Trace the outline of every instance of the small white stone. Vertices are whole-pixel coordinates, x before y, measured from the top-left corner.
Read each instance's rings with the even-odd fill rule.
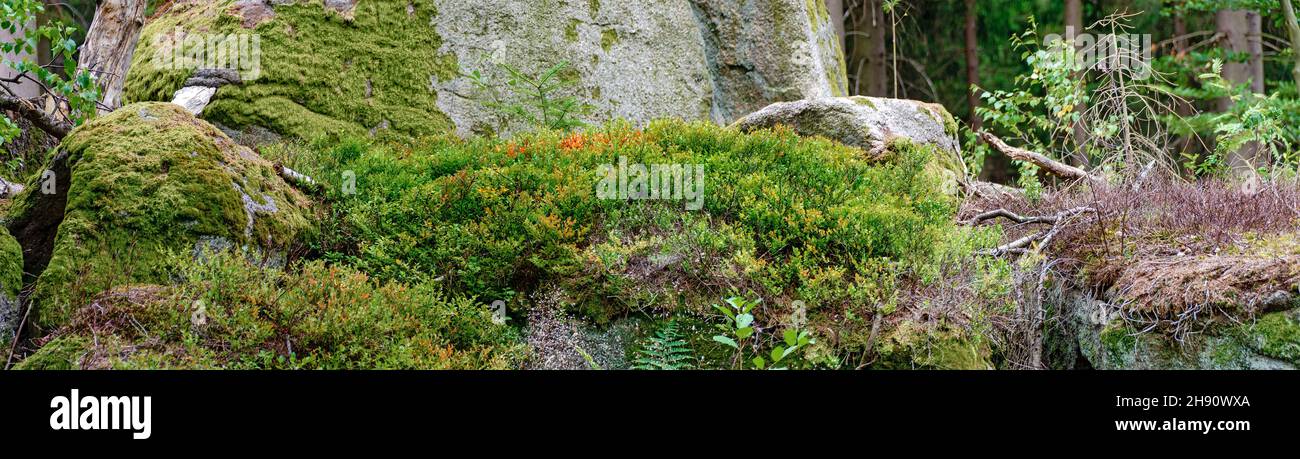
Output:
[[[193,115],[199,116],[210,102],[217,89],[215,88],[196,86],[182,88],[176,92],[172,103],[182,106]]]

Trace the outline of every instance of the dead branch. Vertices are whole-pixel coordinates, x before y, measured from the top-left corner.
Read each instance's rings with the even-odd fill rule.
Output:
[[[996,150],[1014,159],[1032,163],[1056,176],[1069,179],[1083,179],[1095,183],[1105,183],[1100,177],[1093,175],[1082,169],[1053,160],[1039,153],[1011,146],[993,134],[986,131],[979,134],[980,138]]]
[[[31,122],[38,128],[53,136],[62,139],[72,130],[71,124],[53,118],[40,109],[35,103],[29,100],[12,97],[0,94],[0,110],[8,110]]]
[[[1082,213],[1095,212],[1095,209],[1088,207],[1076,207],[1070,209],[1064,210],[1052,215],[1042,216],[1022,216],[1006,209],[998,209],[982,213],[964,223],[968,225],[976,225],[988,220],[1000,217],[1008,219],[1020,224],[1056,224],[1062,220]]]
[[[287,183],[312,192],[317,191],[319,184],[311,177],[293,170],[279,163],[275,163],[274,169]]]
[[[1065,225],[1069,219],[1083,213],[1095,213],[1096,209],[1088,207],[1077,207],[1061,211],[1053,215],[1024,217],[1005,209],[999,209],[980,214],[968,221],[967,224],[974,225],[995,218],[1006,218],[1020,224],[1052,224],[1050,229],[1028,235],[1011,242],[992,249],[980,251],[976,254],[990,256],[1002,256],[1008,254],[1018,254],[1025,253],[1034,242],[1039,242],[1039,248],[1046,247]]]

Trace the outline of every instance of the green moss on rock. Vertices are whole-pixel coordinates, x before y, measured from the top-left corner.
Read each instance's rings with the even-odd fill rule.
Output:
[[[145,26],[127,81],[125,94],[128,101],[170,100],[192,71],[159,67],[153,58],[167,49],[168,37],[181,30],[188,34],[256,34],[260,39],[260,70],[253,81],[221,88],[204,115],[206,119],[232,127],[263,126],[282,134],[308,139],[351,136],[384,127],[409,136],[443,133],[454,129],[451,121],[438,107],[432,83],[453,78],[460,73],[455,57],[437,52],[443,44],[430,19],[437,12],[432,0],[378,0],[364,2],[345,15],[311,1],[274,6],[274,15],[248,29],[231,0],[180,3]]]
[[[878,347],[879,361],[873,368],[884,369],[930,369],[953,370],[985,370],[994,368],[990,359],[991,351],[986,341],[972,335],[970,331],[942,324],[920,324],[906,319],[884,335]]]
[[[29,356],[14,366],[14,370],[75,370],[80,369],[80,360],[86,353],[89,344],[86,339],[75,336],[59,337],[43,346],[35,353]]]
[[[1240,341],[1251,349],[1267,357],[1282,360],[1300,367],[1300,318],[1300,309],[1287,312],[1279,312],[1267,314],[1261,317],[1253,324],[1242,325],[1235,333]]]
[[[1219,370],[1292,369],[1300,366],[1300,324],[1296,320],[1297,310],[1266,314],[1253,323],[1225,327],[1223,324],[1212,325],[1202,334],[1184,336],[1180,341],[1157,331],[1139,333],[1129,326],[1113,323],[1099,334],[1100,354],[1088,346],[1082,348],[1085,356],[1099,369],[1123,370],[1128,369],[1207,369]]]
[[[65,138],[48,168],[68,173],[58,191],[67,197],[46,266],[36,282],[37,323],[45,328],[65,324],[75,303],[115,285],[166,280],[167,255],[191,252],[201,245],[244,247],[252,249],[281,249],[289,246],[308,225],[308,199],[280,179],[272,164],[234,142],[217,129],[170,103],[132,104],[81,126]],[[59,218],[44,214],[47,196],[31,191],[41,188],[36,183],[16,199],[13,217],[20,227],[36,218]]]
[[[0,227],[0,295],[5,295],[10,299],[17,299],[22,286],[23,260],[23,255],[21,247],[5,228]]]
[[[4,228],[0,226],[0,343],[11,341],[19,324],[22,311],[20,299],[20,293],[23,281],[23,256],[21,248],[17,241]]]

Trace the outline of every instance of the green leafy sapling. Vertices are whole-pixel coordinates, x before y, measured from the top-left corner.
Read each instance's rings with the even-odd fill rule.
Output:
[[[723,334],[714,336],[713,340],[730,348],[735,352],[733,359],[733,368],[740,369],[747,362],[757,369],[787,369],[791,359],[800,350],[816,342],[811,333],[796,326],[785,329],[782,334],[782,343],[775,346],[765,356],[761,353],[746,362],[745,349],[752,346],[757,333],[754,324],[753,310],[762,300],[750,301],[738,296],[726,299],[726,306],[712,305],[715,309],[723,313],[728,322],[716,325]]]
[[[532,127],[566,131],[586,126],[578,117],[591,111],[592,107],[569,93],[574,83],[564,78],[563,73],[569,66],[568,62],[560,62],[534,77],[506,64],[498,65],[508,76],[504,88],[491,82],[477,70],[466,76],[481,93],[480,103],[497,112],[504,121],[520,121]],[[498,128],[505,128],[503,121]]]
[[[754,318],[752,311],[760,303],[762,299],[751,302],[741,297],[730,297],[725,300],[727,307],[715,304],[711,306],[725,315],[728,323],[716,325],[723,334],[714,336],[713,340],[729,347],[734,350],[733,367],[739,369],[744,361],[744,350],[755,331],[753,326]]]
[[[783,345],[778,345],[773,348],[769,354],[771,361],[769,362],[762,356],[755,357],[752,362],[757,369],[767,369],[770,364],[771,369],[779,370],[788,369],[786,363],[788,358],[795,354],[799,350],[815,342],[815,340],[807,330],[797,330],[793,328],[787,328],[783,333]]]

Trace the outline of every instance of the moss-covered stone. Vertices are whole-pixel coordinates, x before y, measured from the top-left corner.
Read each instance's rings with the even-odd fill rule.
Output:
[[[6,296],[11,299],[18,298],[22,285],[23,256],[21,248],[15,238],[4,228],[0,226],[0,295]]]
[[[11,182],[22,183],[30,175],[40,167],[48,151],[56,147],[58,143],[58,139],[33,125],[31,121],[12,113],[7,113],[9,119],[19,127],[21,133],[16,137],[0,144],[0,164],[5,164],[8,170],[3,178]],[[6,114],[3,110],[0,114]]]
[[[22,287],[23,257],[21,247],[5,228],[0,227],[0,342],[7,342],[12,339],[20,321],[21,305],[19,295]]]
[[[14,370],[74,370],[81,369],[80,361],[86,353],[89,344],[86,339],[75,336],[57,338],[43,346],[36,352],[15,365]]]
[[[970,331],[942,324],[920,324],[906,319],[884,334],[877,348],[879,360],[872,368],[883,369],[930,369],[953,370],[986,370],[995,368],[990,359],[991,351],[987,342],[973,335]]]
[[[16,198],[10,228],[24,245],[28,273],[39,274],[34,295],[37,324],[46,328],[65,324],[73,307],[91,295],[117,285],[166,280],[169,255],[190,253],[207,245],[242,247],[256,252],[284,250],[308,227],[308,199],[280,179],[272,164],[237,144],[216,128],[170,103],[131,104],[77,128],[66,138],[48,164],[58,188],[51,194],[43,193],[40,180],[29,185],[27,191]]]
[[[205,119],[233,127],[263,126],[280,133],[308,139],[362,135],[382,125],[407,135],[437,134],[454,128],[449,117],[437,108],[438,95],[430,83],[458,77],[460,70],[454,56],[439,51],[444,43],[429,19],[437,13],[432,1],[367,1],[343,15],[315,1],[274,5],[273,16],[254,25],[240,18],[253,13],[235,7],[238,2],[226,1],[177,2],[164,14],[152,20],[145,27],[128,76],[125,94],[129,101],[168,101],[195,69],[159,64],[158,56],[170,52],[176,36],[210,37],[231,34],[257,35],[260,54],[256,79],[237,85],[223,87],[205,112]]]
[[[1254,323],[1241,325],[1234,333],[1239,341],[1250,349],[1264,356],[1288,362],[1294,365],[1300,366],[1300,305],[1294,311],[1269,313],[1261,317]]]
[[[1158,331],[1141,332],[1119,320],[1113,321],[1102,330],[1090,346],[1087,336],[1080,342],[1083,355],[1098,369],[1122,370],[1127,369],[1211,369],[1215,370],[1270,369],[1294,369],[1300,366],[1300,324],[1296,320],[1299,310],[1266,314],[1254,322],[1238,325],[1212,324],[1201,334],[1193,334],[1176,339]]]

